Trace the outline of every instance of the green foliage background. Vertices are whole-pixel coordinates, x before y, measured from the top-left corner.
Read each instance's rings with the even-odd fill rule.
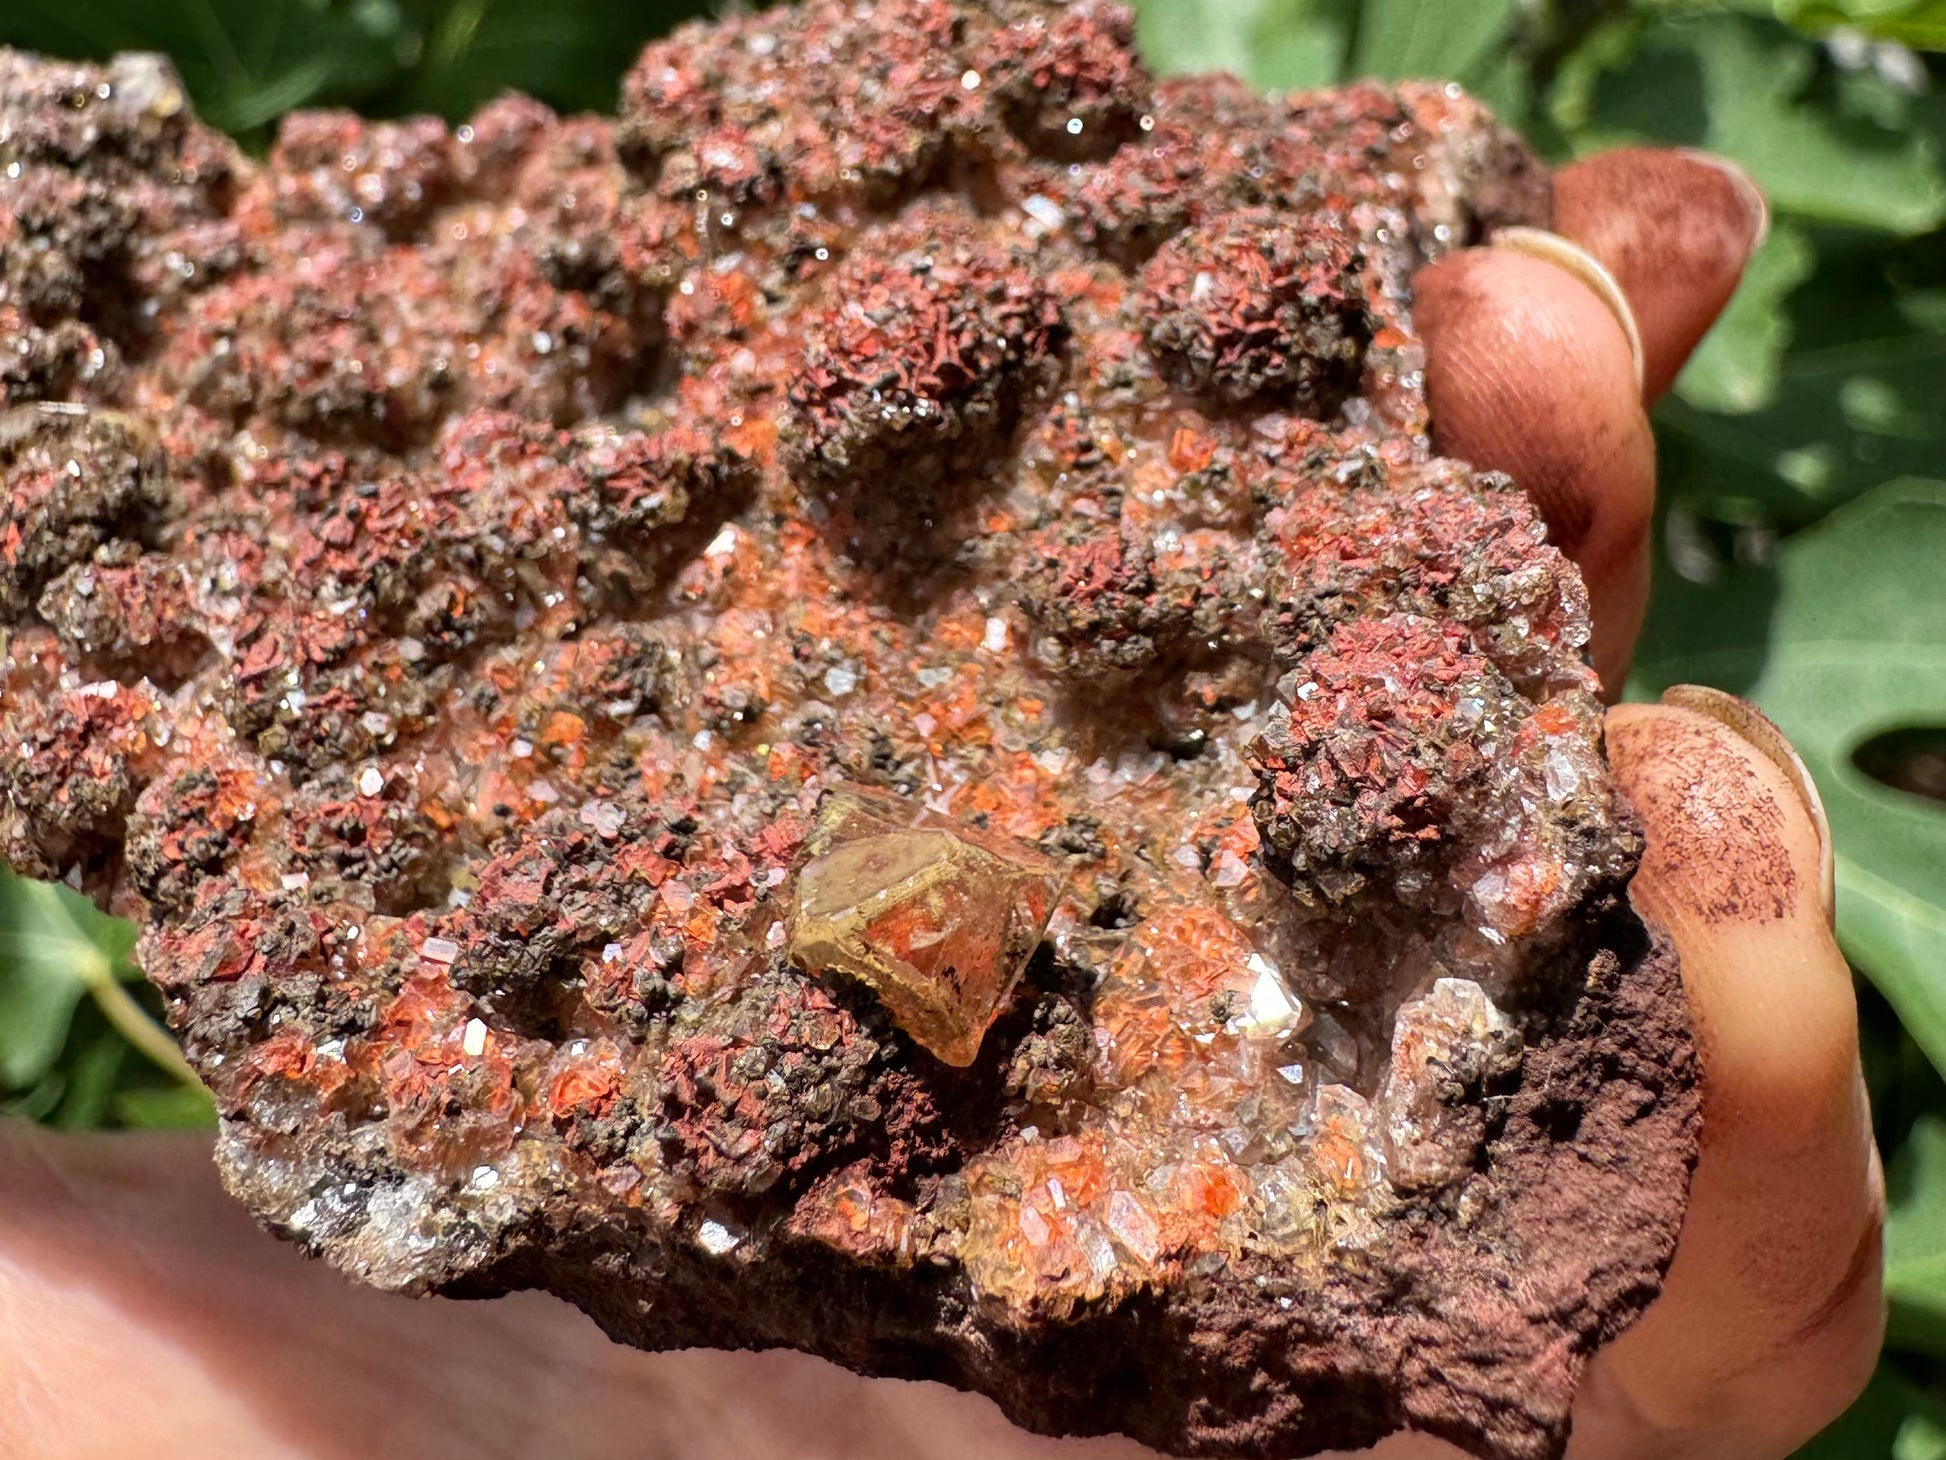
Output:
[[[1756,698],[1798,743],[1825,794],[1839,846],[1840,936],[1861,977],[1868,1077],[1890,1181],[1888,1350],[1869,1391],[1805,1456],[1946,1460],[1946,954],[1946,55],[1946,0],[1138,0],[1145,50],[1159,70],[1231,69],[1273,90],[1313,86],[1356,75],[1457,77],[1560,161],[1625,142],[1708,147],[1741,163],[1771,195],[1775,224],[1737,299],[1656,417],[1663,467],[1657,595],[1630,692],[1648,696],[1677,681],[1712,683]],[[612,108],[618,78],[643,41],[708,6],[695,0],[3,0],[0,42],[78,58],[138,47],[170,53],[207,118],[258,145],[284,110],[329,102],[387,114],[427,109],[456,117],[510,86],[564,108]],[[132,932],[63,891],[0,875],[0,1110],[72,1127],[189,1125],[211,1119],[207,1100],[182,1081],[139,1005],[147,994],[129,960]]]

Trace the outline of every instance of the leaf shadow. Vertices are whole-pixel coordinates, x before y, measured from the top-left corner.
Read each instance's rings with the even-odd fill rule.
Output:
[[[1680,498],[1659,507],[1654,527],[1655,557],[1649,613],[1639,641],[1627,698],[1655,699],[1669,686],[1682,683],[1703,684],[1740,694],[1752,687],[1762,675],[1781,586],[1779,575],[1767,559],[1774,541],[1766,532],[1738,528],[1696,515]]]

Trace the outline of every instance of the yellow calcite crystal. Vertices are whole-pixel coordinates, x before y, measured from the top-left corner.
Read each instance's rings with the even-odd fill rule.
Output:
[[[827,796],[806,850],[810,853],[797,878],[789,928],[789,956],[808,972],[848,976],[869,987],[902,1030],[941,1061],[961,1068],[974,1062],[986,1031],[1002,1011],[1044,930],[1064,879],[1059,866],[1025,843],[972,828],[891,798],[848,791]]]

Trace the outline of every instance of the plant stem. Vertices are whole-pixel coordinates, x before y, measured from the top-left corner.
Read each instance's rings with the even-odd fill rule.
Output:
[[[170,1035],[115,978],[103,959],[102,966],[88,968],[84,976],[92,998],[110,1024],[153,1063],[190,1088],[201,1089],[203,1084]]]

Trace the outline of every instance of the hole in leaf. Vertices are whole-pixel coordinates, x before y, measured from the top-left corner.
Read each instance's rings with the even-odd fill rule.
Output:
[[[1946,725],[1897,728],[1875,736],[1859,745],[1853,753],[1854,764],[1867,776],[1893,789],[1946,803]]]

